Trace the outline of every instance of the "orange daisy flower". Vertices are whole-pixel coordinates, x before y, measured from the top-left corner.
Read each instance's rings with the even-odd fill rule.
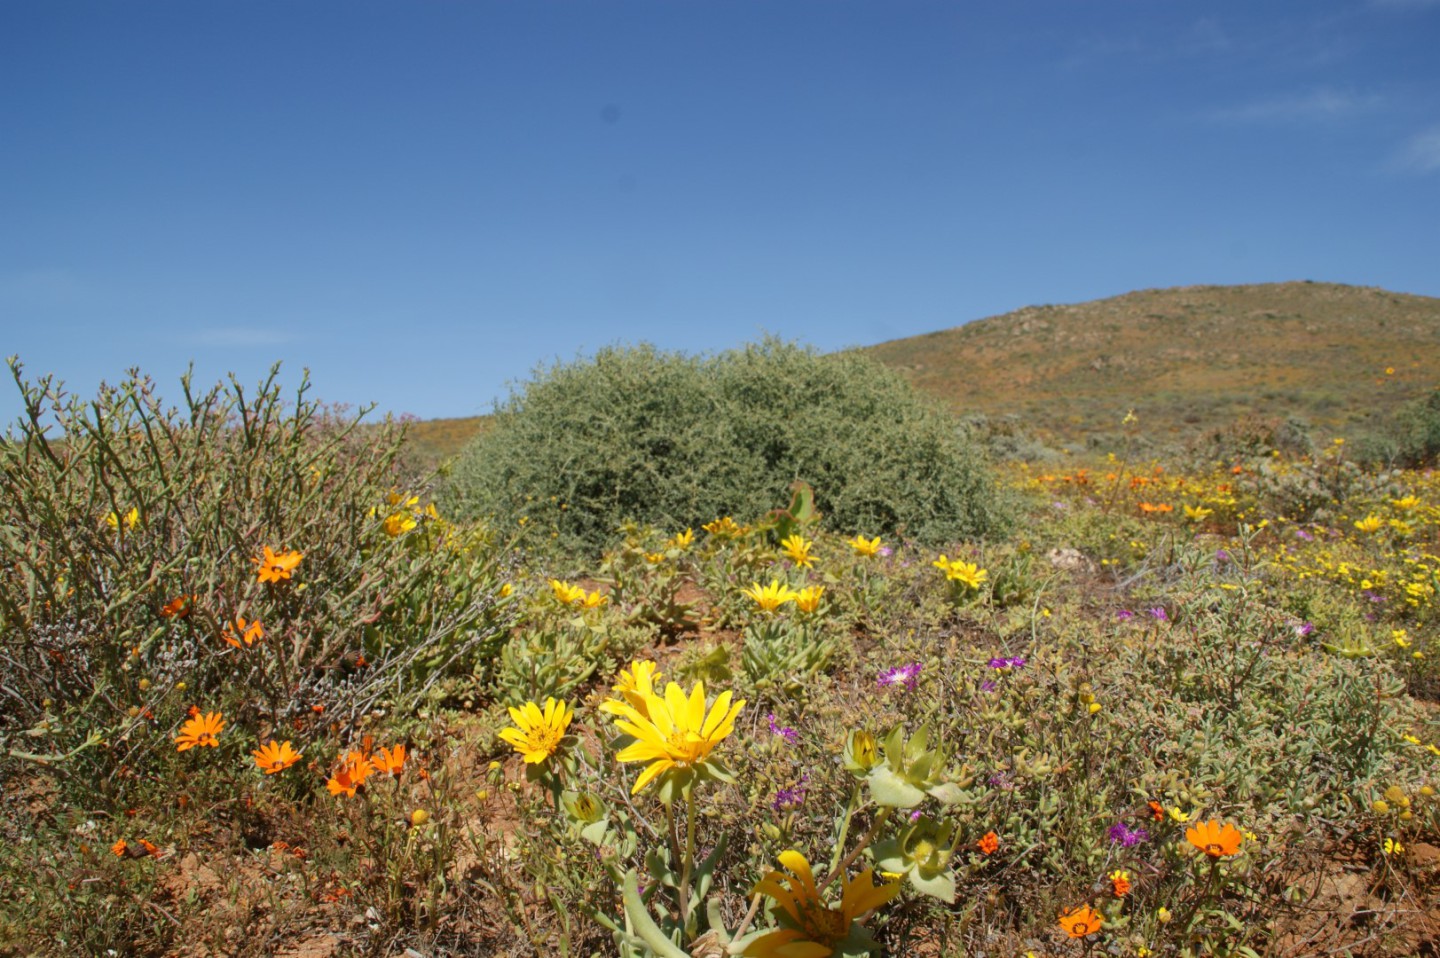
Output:
[[[1083,938],[1099,932],[1103,926],[1103,920],[1100,914],[1095,911],[1088,904],[1059,915],[1059,922],[1061,926],[1071,938]]]
[[[251,751],[258,767],[268,775],[277,773],[299,761],[303,756],[294,750],[291,742],[278,743],[272,739],[267,746]]]
[[[382,748],[371,758],[371,763],[376,773],[398,776],[402,770],[406,757],[406,747],[401,743],[392,749]]]
[[[257,566],[257,575],[259,583],[278,582],[290,579],[303,557],[303,553],[296,551],[287,551],[277,555],[269,546],[264,546],[262,557],[250,559]]]
[[[346,757],[340,768],[332,778],[327,781],[327,788],[332,795],[341,795],[354,796],[357,789],[371,773],[374,767],[364,753],[359,751],[350,751]]]
[[[1242,833],[1233,825],[1216,821],[1208,821],[1186,829],[1186,838],[1190,843],[1213,859],[1236,855],[1239,850],[1242,840]]]
[[[1163,821],[1166,813],[1162,805],[1157,801],[1152,800],[1147,802],[1148,807],[1151,813],[1153,820],[1158,821]]]
[[[182,727],[181,733],[175,740],[178,751],[184,751],[196,746],[218,747],[218,737],[225,724],[219,711],[202,716],[198,714],[185,722]]]
[[[223,641],[236,648],[249,647],[264,637],[264,628],[258,620],[248,621],[242,617],[237,617],[231,628],[227,628],[222,634]]]
[[[128,847],[127,843],[123,838],[118,840],[112,845],[110,849],[113,854],[118,857],[125,857]]]
[[[173,617],[186,618],[191,614],[197,595],[180,595],[170,601],[160,608],[159,613],[162,617],[169,618]]]
[[[999,845],[998,836],[992,830],[982,837],[977,844],[978,849],[985,855],[989,855],[998,850]]]

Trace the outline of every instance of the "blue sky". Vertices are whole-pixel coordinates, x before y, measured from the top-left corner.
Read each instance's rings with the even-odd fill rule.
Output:
[[[482,413],[538,364],[640,339],[687,352],[729,348],[770,332],[830,349],[933,331],[1031,304],[1081,301],[1155,286],[1316,279],[1440,296],[1440,0],[917,2],[913,0],[697,0],[446,2],[6,2],[0,3],[0,354],[19,354],[29,373],[55,372],[81,395],[139,365],[170,396],[189,362],[205,382],[231,371],[252,382],[279,359],[291,384],[308,365],[319,397],[430,418]],[[17,414],[17,391],[0,383],[0,417]]]

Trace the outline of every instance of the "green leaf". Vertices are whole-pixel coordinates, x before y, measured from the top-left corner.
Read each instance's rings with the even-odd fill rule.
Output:
[[[609,824],[607,820],[602,819],[587,826],[580,831],[581,837],[590,842],[597,845],[603,845],[607,833],[609,829]]]
[[[622,899],[627,917],[641,940],[660,958],[691,958],[684,951],[667,938],[651,916],[640,897],[638,889],[638,879],[634,870],[626,871],[622,886]]]
[[[902,809],[912,808],[920,804],[925,798],[925,792],[894,773],[888,766],[882,765],[872,770],[867,777],[872,797],[877,804]]]
[[[956,896],[956,882],[952,872],[948,869],[929,875],[924,875],[920,869],[915,869],[909,873],[909,881],[918,891],[948,903],[953,903]]]
[[[964,798],[963,790],[953,782],[945,782],[927,789],[928,794],[945,805],[952,805],[961,802]]]

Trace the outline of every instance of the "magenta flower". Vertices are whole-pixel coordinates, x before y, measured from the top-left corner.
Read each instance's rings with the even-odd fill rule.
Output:
[[[877,683],[880,687],[904,685],[907,689],[913,690],[916,686],[919,675],[923,668],[920,662],[913,662],[908,665],[890,668],[878,674]]]
[[[1132,828],[1123,822],[1116,822],[1108,831],[1108,836],[1111,842],[1127,848],[1149,840],[1149,834],[1143,827],[1137,828]]]
[[[1121,608],[1115,614],[1117,620],[1122,622],[1130,620],[1134,617],[1134,613],[1130,610]]]
[[[1164,622],[1169,621],[1166,611],[1163,607],[1154,607],[1148,610],[1149,614],[1158,621]]]

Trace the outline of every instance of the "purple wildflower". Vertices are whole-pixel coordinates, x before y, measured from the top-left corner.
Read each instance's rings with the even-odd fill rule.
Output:
[[[774,714],[770,713],[767,717],[770,733],[781,736],[792,744],[798,740],[798,734],[794,728],[786,726],[779,726],[776,721]]]
[[[773,809],[777,811],[794,810],[803,804],[805,796],[805,790],[802,786],[797,788],[781,789],[777,790],[775,797],[772,802]]]
[[[1223,564],[1229,562],[1231,558],[1230,554],[1225,549],[1218,549],[1215,554],[1215,559],[1217,563]]]
[[[1014,786],[1007,772],[1003,770],[989,776],[987,780],[987,784],[992,787],[1005,791],[1013,790]]]
[[[997,686],[995,682],[987,679],[980,683],[979,690],[983,692],[990,692],[995,690]]]
[[[913,690],[916,686],[919,675],[923,667],[920,662],[913,662],[908,665],[890,668],[879,673],[877,680],[877,684],[883,687],[904,685],[907,689]]]
[[[1308,542],[1314,541],[1314,536],[1303,529],[1297,529],[1295,530],[1297,537]]]
[[[912,822],[918,821],[922,814],[921,810],[918,808],[911,812],[908,819]]]
[[[989,660],[989,668],[1000,670],[1014,668],[1023,668],[1026,664],[1026,659],[1021,656],[1001,658],[999,657],[994,657]]]
[[[801,806],[805,799],[808,781],[808,774],[802,774],[799,780],[794,787],[777,790],[775,797],[772,801],[772,807],[777,811],[792,810]]]
[[[888,557],[892,555],[894,551],[892,547],[883,545],[878,549],[878,554],[882,557]]]
[[[1150,836],[1144,827],[1132,828],[1123,822],[1116,822],[1108,831],[1108,836],[1111,842],[1118,844],[1125,848],[1129,848],[1142,842],[1148,841]]]
[[[1154,607],[1148,610],[1149,614],[1158,621],[1164,622],[1169,621],[1166,610],[1162,607]]]
[[[1131,610],[1121,608],[1115,614],[1117,620],[1122,622],[1127,621],[1133,618],[1134,614]]]
[[[1304,621],[1295,627],[1297,636],[1302,637],[1307,636],[1315,630],[1315,626],[1310,621]]]

